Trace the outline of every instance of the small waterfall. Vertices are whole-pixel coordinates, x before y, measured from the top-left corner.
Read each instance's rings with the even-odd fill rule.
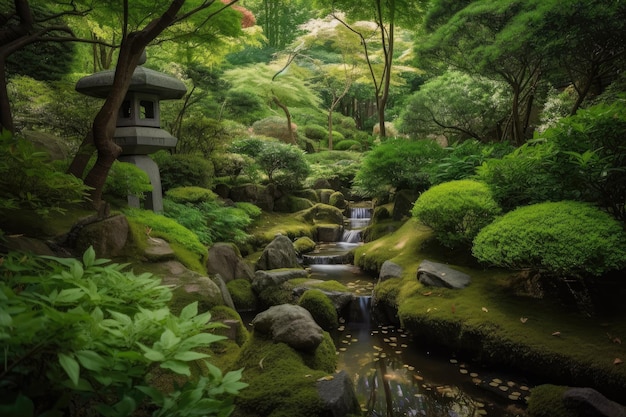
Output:
[[[349,308],[348,322],[358,324],[370,324],[371,320],[371,314],[372,296],[358,296],[350,303]]]
[[[368,221],[371,217],[371,208],[361,207],[352,207],[350,213],[350,218],[353,219],[368,219]]]
[[[341,241],[347,243],[359,243],[361,240],[361,230],[349,230],[345,229],[343,233]]]
[[[336,255],[302,255],[302,263],[305,265],[339,265],[349,263],[351,259],[348,254],[340,254]]]

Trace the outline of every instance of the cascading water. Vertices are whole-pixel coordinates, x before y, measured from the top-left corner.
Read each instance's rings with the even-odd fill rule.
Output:
[[[505,410],[522,404],[529,391],[529,386],[516,383],[503,377],[488,376],[455,359],[429,351],[403,329],[384,323],[378,323],[372,314],[372,292],[375,280],[350,263],[348,254],[350,250],[361,243],[361,231],[370,221],[372,209],[359,207],[351,210],[341,242],[320,244],[318,253],[302,261],[309,265],[312,278],[339,281],[354,293],[355,298],[342,314],[340,327],[332,333],[338,353],[338,369],[347,371],[352,376],[362,410],[365,417],[395,417],[404,416],[445,417],[511,416],[516,414]],[[509,393],[509,401],[491,393],[488,389]]]

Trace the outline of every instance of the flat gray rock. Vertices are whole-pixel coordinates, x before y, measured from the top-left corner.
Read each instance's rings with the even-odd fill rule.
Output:
[[[469,285],[471,281],[471,277],[464,273],[454,269],[444,264],[434,262],[424,259],[418,267],[417,276],[418,281],[427,286],[442,287],[453,289],[462,289]]]

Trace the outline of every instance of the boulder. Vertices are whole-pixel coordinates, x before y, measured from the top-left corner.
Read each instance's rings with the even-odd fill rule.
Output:
[[[331,189],[331,186],[328,180],[326,179],[321,178],[316,180],[312,186],[312,188],[317,190],[326,189]]]
[[[289,280],[297,278],[306,278],[310,275],[307,271],[301,268],[290,268],[292,269],[268,270],[260,270],[256,271],[252,283],[252,288],[255,293],[260,294],[262,291],[271,286],[277,286]]]
[[[252,321],[252,325],[255,331],[270,336],[274,342],[280,342],[285,343],[294,349],[307,352],[313,352],[319,345],[322,341],[324,336],[322,328],[317,324],[309,312],[304,308],[296,305],[288,304],[273,306],[267,310],[258,314]]]
[[[210,279],[216,284],[220,291],[225,306],[232,308],[230,309],[236,310],[233,300],[227,287],[225,282],[219,274],[217,274]]]
[[[316,243],[310,238],[306,236],[297,238],[294,242],[294,247],[298,255],[305,254],[314,251],[316,247]]]
[[[317,242],[336,242],[341,241],[343,230],[342,226],[334,224],[321,224],[316,226],[317,236]]]
[[[344,216],[342,210],[328,204],[318,203],[311,208],[298,213],[298,217],[305,222],[319,224],[330,224],[343,225]]]
[[[258,206],[265,211],[273,211],[274,205],[274,200],[280,196],[275,186],[269,185],[266,187],[254,184],[245,184],[232,188],[230,191],[230,198],[236,202],[249,202]]]
[[[335,190],[329,187],[328,188],[318,189],[317,188],[317,193],[319,197],[319,202],[323,204],[330,204],[330,199],[331,195],[335,192]]]
[[[599,392],[591,388],[569,388],[563,395],[563,403],[567,409],[571,411],[573,415],[583,417],[626,417],[626,408],[623,406],[606,398]]]
[[[109,259],[123,254],[128,237],[129,227],[128,221],[124,215],[115,215],[104,219],[91,222],[76,230],[76,234],[75,249],[80,253],[82,253],[92,245],[98,258],[105,258]]]
[[[252,280],[254,273],[253,268],[243,260],[235,245],[227,243],[216,243],[208,250],[207,271],[210,274],[219,274],[226,283],[235,279],[243,279]]]
[[[147,241],[147,245],[144,251],[144,255],[148,261],[153,262],[161,262],[175,259],[175,254],[169,243],[162,239],[158,238],[149,238]]]
[[[403,272],[403,268],[399,265],[391,261],[387,260],[382,265],[379,274],[379,282],[382,282],[392,278],[400,278]]]
[[[263,251],[260,257],[255,264],[255,270],[269,270],[285,268],[296,268],[300,267],[294,246],[291,240],[285,235],[278,234],[273,241],[268,244]]]
[[[27,253],[31,253],[36,255],[55,256],[56,254],[49,246],[47,243],[42,240],[20,235],[10,235],[5,237],[4,242],[0,241],[0,253],[3,253],[11,251],[18,251]]]
[[[162,277],[162,285],[167,285],[172,287],[173,297],[170,303],[170,307],[173,313],[177,314],[187,305],[195,301],[198,301],[198,308],[199,312],[205,312],[218,305],[224,305],[224,297],[218,285],[209,278],[188,269],[178,261],[168,261],[153,265],[152,272]]]
[[[336,291],[327,291],[316,288],[315,284],[319,284],[325,282],[320,280],[311,280],[310,282],[306,282],[300,285],[293,289],[293,294],[299,297],[305,292],[310,289],[316,289],[320,291],[330,299],[333,305],[338,312],[342,311],[346,307],[357,297],[352,293],[348,292]]]
[[[324,405],[324,409],[329,411],[329,416],[336,417],[341,417],[349,415],[361,415],[360,407],[351,378],[345,370],[334,374],[332,378],[324,378],[317,381],[317,388],[320,399]]]
[[[417,278],[421,283],[427,286],[442,287],[454,289],[462,289],[471,283],[471,277],[468,275],[443,264],[425,260],[418,266]]]

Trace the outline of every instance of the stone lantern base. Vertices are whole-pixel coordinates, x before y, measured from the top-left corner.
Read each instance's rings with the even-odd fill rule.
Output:
[[[148,193],[144,202],[144,209],[151,210],[158,212],[163,212],[163,201],[162,188],[159,169],[156,163],[147,155],[121,155],[117,159],[122,162],[127,162],[135,165],[142,170],[148,175],[151,184],[153,188],[152,192]],[[128,195],[128,203],[130,207],[141,208],[140,200],[135,196]]]

